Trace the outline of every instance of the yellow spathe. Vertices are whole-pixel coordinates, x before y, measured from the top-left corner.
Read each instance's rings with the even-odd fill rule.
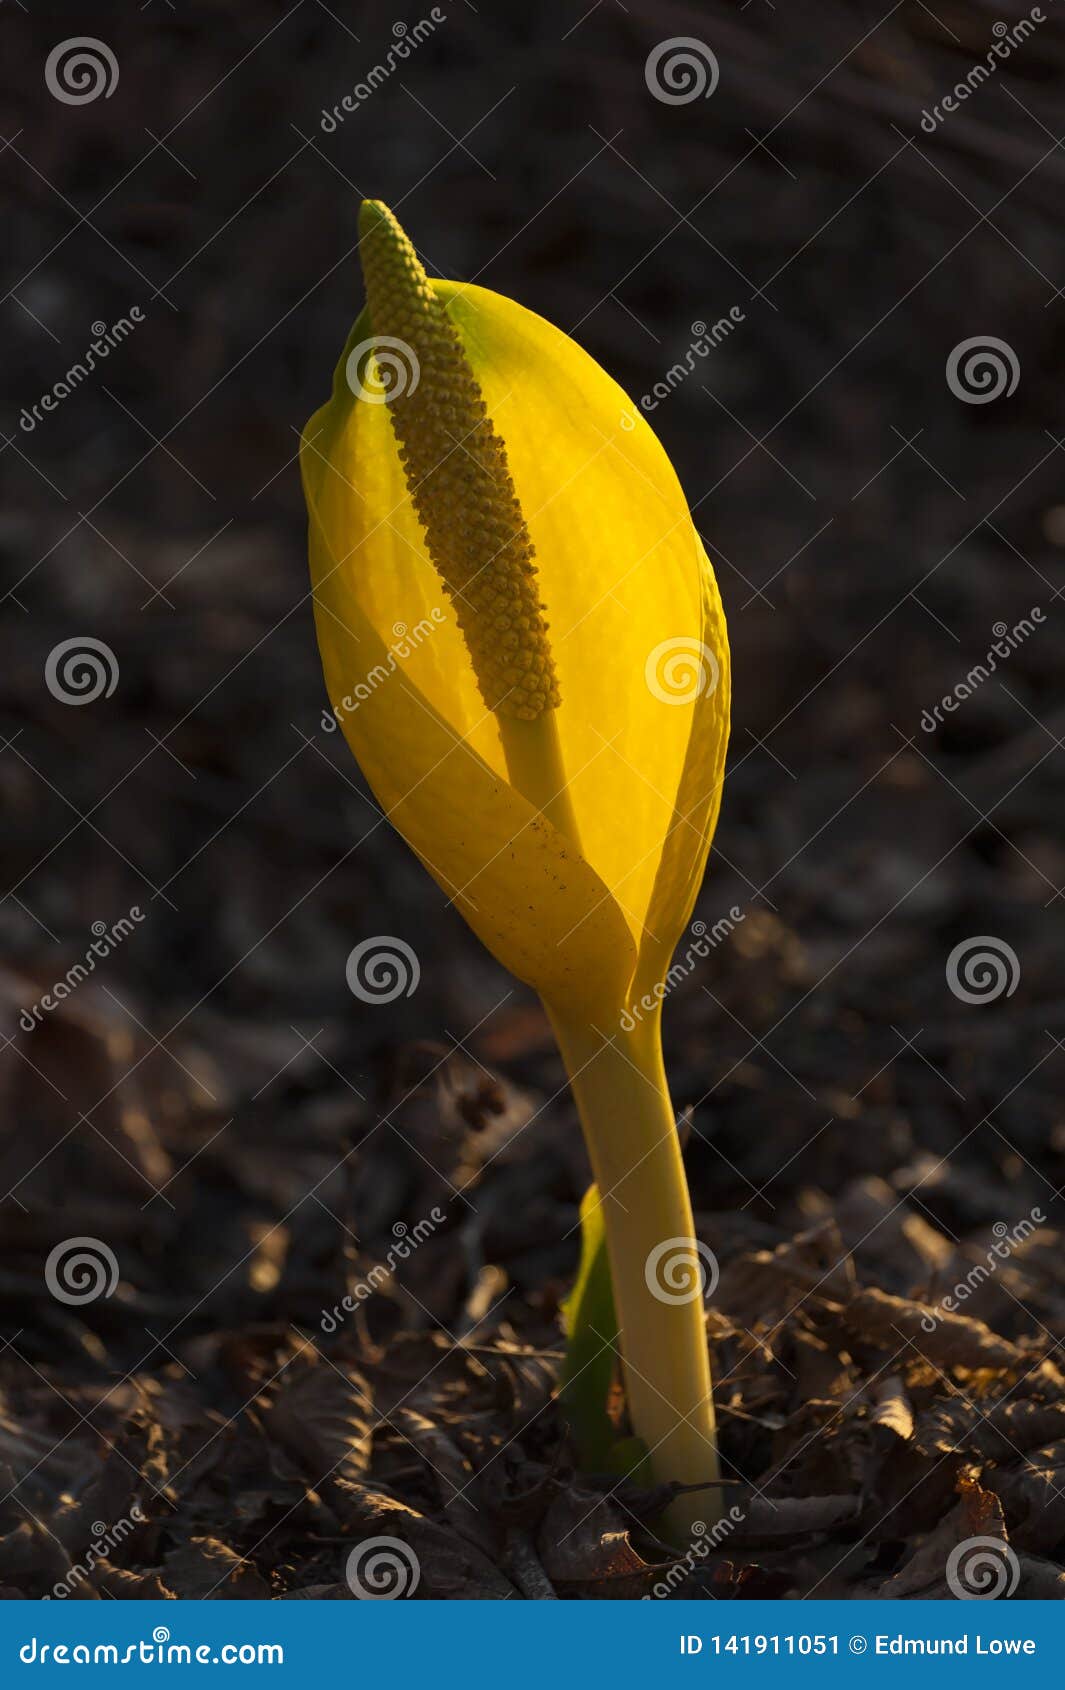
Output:
[[[662,976],[695,901],[719,804],[728,725],[728,649],[717,586],[668,458],[645,420],[606,373],[566,335],[514,302],[478,287],[434,280],[501,438],[528,529],[558,682],[557,728],[580,848],[537,812],[510,783],[497,716],[485,706],[453,607],[428,553],[401,464],[387,404],[353,351],[374,338],[366,312],[355,325],[337,369],[332,397],[306,425],[302,453],[317,623],[329,697],[335,707],[383,663],[390,671],[352,711],[338,710],[346,736],[385,812],[498,959],[559,1009],[576,1001],[609,1012]],[[402,637],[430,620],[433,631],[415,643]]]

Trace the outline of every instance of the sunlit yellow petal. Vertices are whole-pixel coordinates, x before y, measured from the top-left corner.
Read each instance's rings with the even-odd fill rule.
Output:
[[[344,733],[382,808],[485,944],[510,971],[536,988],[551,1004],[601,1016],[604,1005],[622,1001],[635,964],[635,948],[618,908],[595,872],[567,840],[490,766],[414,682],[406,664],[390,665],[389,649],[371,618],[375,602],[362,569],[339,566],[351,535],[329,528],[319,509],[318,494],[331,480],[329,466],[307,445],[303,457],[317,629],[329,696],[339,713]],[[314,439],[316,418],[311,420],[306,439]]]
[[[720,616],[704,630],[705,560],[679,482],[659,441],[616,383],[569,337],[518,304],[481,288],[435,283],[458,328],[496,425],[506,442],[512,473],[535,547],[561,696],[557,725],[584,851],[621,905],[638,940],[643,931],[665,837],[671,825],[702,693],[692,684],[668,684],[677,652],[720,671],[728,662]],[[709,660],[700,656],[705,632],[715,643]],[[701,854],[703,840],[691,831],[692,856]],[[721,730],[721,713],[710,718]]]
[[[701,883],[720,808],[729,728],[730,674],[727,635],[720,597],[710,563],[700,545],[703,601],[702,648],[690,671],[697,688],[687,755],[667,838],[664,844],[652,894],[633,997],[639,998],[665,977],[678,937],[690,918]]]
[[[500,774],[506,772],[497,719],[480,698],[466,646],[451,605],[428,554],[399,459],[387,405],[355,397],[362,383],[373,393],[373,376],[359,350],[372,339],[366,311],[357,320],[336,370],[332,398],[310,420],[304,432],[302,454],[304,483],[313,489],[319,520],[332,542],[338,579],[330,579],[330,602],[341,604],[355,597],[385,646],[396,651],[396,664],[462,738],[466,738]],[[329,692],[334,705],[373,668],[358,657],[339,693]],[[432,630],[431,637],[416,635],[425,624]]]

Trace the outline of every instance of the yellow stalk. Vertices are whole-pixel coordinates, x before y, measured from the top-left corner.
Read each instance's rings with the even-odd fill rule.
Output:
[[[555,711],[549,709],[531,722],[500,715],[499,725],[511,783],[579,850],[580,846],[578,827],[567,782]]]
[[[577,1102],[603,1211],[621,1345],[626,1396],[632,1428],[647,1448],[653,1474],[706,1488],[680,1496],[668,1510],[667,1527],[678,1543],[691,1539],[696,1521],[711,1525],[722,1512],[716,1434],[702,1295],[704,1269],[695,1248],[691,1205],[662,1057],[659,1016],[609,1038],[560,1014],[551,1017]],[[658,1254],[668,1241],[673,1245],[667,1258]]]

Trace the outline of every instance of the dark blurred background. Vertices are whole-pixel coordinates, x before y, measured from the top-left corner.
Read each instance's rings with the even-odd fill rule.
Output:
[[[734,730],[720,827],[697,914],[710,925],[738,905],[744,920],[668,1001],[665,1030],[678,1107],[692,1106],[691,1179],[721,1254],[772,1246],[829,1217],[887,1291],[924,1287],[978,1229],[1053,1207],[1065,1170],[1061,1034],[1065,470],[1060,9],[965,0],[786,3],[427,5],[131,2],[3,8],[4,329],[3,706],[5,1097],[0,1144],[4,1334],[72,1400],[138,1367],[158,1376],[224,1327],[314,1320],[343,1293],[345,1266],[442,1201],[450,1217],[391,1304],[394,1329],[463,1328],[503,1296],[513,1330],[542,1329],[575,1261],[574,1220],[584,1172],[574,1115],[538,1005],[486,955],[373,807],[340,735],[324,733],[296,458],[298,429],[321,399],[361,296],[355,241],[360,196],[390,202],[434,272],[499,289],[568,330],[638,399],[684,360],[699,329],[733,313],[734,328],[653,412],[718,572],[735,654]],[[71,1309],[44,1294],[41,1261],[56,1242],[82,1233],[108,1242],[122,1268],[119,1298]],[[422,972],[413,996],[369,1006],[347,991],[344,961],[360,939],[381,933],[414,946]],[[56,44],[85,33],[107,44],[118,70],[111,92],[73,104],[50,92],[45,67]],[[86,636],[114,654],[114,690],[72,706],[47,685],[48,654]],[[18,1015],[134,907],[144,916],[57,1011],[27,1032]],[[947,958],[970,937],[992,941],[1012,985],[976,1004],[950,990]],[[1026,1332],[1060,1332],[1060,1267],[1015,1308],[992,1288],[986,1317]],[[932,732],[921,721],[1033,607],[1043,618]],[[21,420],[107,326],[128,319],[113,351],[29,430]],[[954,348],[991,338],[1005,376],[996,398],[947,378]],[[652,82],[655,48],[693,37],[711,92]],[[941,101],[1024,18],[1025,31],[952,112]],[[11,1392],[42,1391],[13,1361]],[[355,89],[355,110],[322,122]]]

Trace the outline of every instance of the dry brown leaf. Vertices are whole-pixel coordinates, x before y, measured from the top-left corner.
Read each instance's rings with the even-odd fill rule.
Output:
[[[121,1600],[175,1600],[175,1592],[167,1587],[159,1573],[155,1571],[138,1572],[109,1565],[100,1565],[94,1570],[92,1582],[103,1597]]]
[[[1012,1343],[994,1334],[983,1322],[946,1312],[874,1289],[866,1289],[845,1306],[842,1314],[849,1328],[862,1339],[878,1344],[886,1344],[897,1350],[906,1341],[933,1365],[945,1368],[1011,1368],[1031,1365],[1032,1358]]]
[[[919,1597],[925,1599],[946,1599],[955,1595],[948,1582],[948,1569],[952,1552],[978,1538],[993,1558],[995,1552],[986,1541],[1003,1546],[999,1564],[1006,1579],[1011,1571],[1009,1540],[1002,1510],[997,1498],[970,1475],[961,1475],[957,1485],[960,1496],[958,1503],[909,1556],[897,1573],[880,1587],[876,1594],[884,1598]]]
[[[1019,1545],[1032,1552],[1050,1554],[1057,1548],[1065,1534],[1065,1441],[1029,1453],[1023,1464],[988,1471],[986,1481],[1000,1499],[1012,1522],[1012,1536]]]
[[[261,1410],[265,1430],[316,1486],[332,1476],[358,1480],[367,1472],[372,1445],[372,1395],[365,1377],[353,1366],[306,1360],[307,1351],[280,1380]]]
[[[620,1512],[600,1496],[575,1490],[559,1491],[546,1512],[537,1537],[537,1549],[541,1567],[553,1586],[585,1586],[586,1593],[601,1596],[643,1594],[655,1570],[634,1549]]]
[[[783,1498],[755,1497],[743,1506],[744,1517],[737,1526],[735,1540],[744,1542],[820,1532],[840,1523],[857,1517],[861,1506],[859,1497],[846,1495],[838,1496],[787,1497]]]
[[[190,1538],[168,1554],[165,1561],[166,1578],[177,1596],[184,1599],[266,1599],[271,1595],[269,1587],[249,1560],[240,1556],[217,1538],[203,1536]]]
[[[875,1405],[871,1418],[874,1425],[884,1428],[905,1442],[913,1436],[914,1420],[912,1408],[900,1375],[890,1375],[878,1382],[873,1388],[872,1397]]]

